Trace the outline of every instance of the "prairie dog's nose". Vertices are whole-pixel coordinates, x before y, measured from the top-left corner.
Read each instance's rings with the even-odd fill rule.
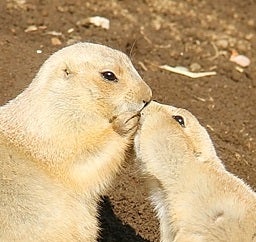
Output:
[[[143,85],[140,91],[143,103],[146,105],[152,100],[152,91],[150,87],[144,82],[143,81]]]
[[[157,109],[157,108],[160,104],[152,100],[151,101],[144,105],[143,109],[141,113],[143,115],[147,114],[148,113],[152,112],[152,110]]]
[[[143,108],[144,108],[149,104],[151,104],[149,103],[153,100],[151,98],[150,101],[145,101],[143,100],[144,105]]]

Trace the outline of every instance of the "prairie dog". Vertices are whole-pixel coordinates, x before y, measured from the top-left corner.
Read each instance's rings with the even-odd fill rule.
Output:
[[[64,48],[51,55],[45,62],[29,86],[19,95],[0,108],[0,211],[0,241],[54,241],[96,241],[98,229],[97,214],[97,204],[100,195],[104,193],[118,171],[125,157],[126,150],[132,143],[139,119],[139,112],[151,98],[151,90],[141,78],[126,55],[121,52],[102,45],[89,43],[79,43]]]
[[[207,132],[193,115],[186,110],[152,102],[142,111],[140,120],[141,126],[135,138],[135,148],[138,161],[147,182],[151,201],[155,208],[160,224],[160,230],[161,242],[256,242],[256,193],[240,179],[227,171],[221,161],[217,156],[212,142]]]

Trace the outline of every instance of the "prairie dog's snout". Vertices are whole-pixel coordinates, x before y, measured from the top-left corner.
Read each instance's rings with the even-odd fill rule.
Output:
[[[144,82],[143,83],[144,86],[145,84],[145,90],[143,90],[144,88],[142,88],[142,95],[144,96],[143,101],[142,101],[144,105],[144,107],[148,105],[152,99],[152,92],[150,87]]]
[[[138,95],[138,100],[139,98],[138,102],[141,103],[141,108],[137,111],[140,112],[151,102],[152,98],[152,92],[149,86],[143,81],[141,81],[138,86],[139,88],[138,93],[137,91]]]
[[[153,100],[148,101],[150,102],[145,103],[145,104],[141,110],[140,111],[141,118],[140,121],[141,124],[144,120],[144,119],[147,115],[151,115],[152,113],[152,109],[156,108],[158,105],[158,103]]]
[[[144,106],[139,110],[139,114],[141,117],[141,114],[146,107],[151,103],[151,99],[150,97],[149,101],[144,101],[143,99]]]

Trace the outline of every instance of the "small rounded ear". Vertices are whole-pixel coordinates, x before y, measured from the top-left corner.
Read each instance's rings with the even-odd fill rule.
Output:
[[[67,79],[72,73],[69,67],[67,65],[66,68],[63,69],[64,74]]]

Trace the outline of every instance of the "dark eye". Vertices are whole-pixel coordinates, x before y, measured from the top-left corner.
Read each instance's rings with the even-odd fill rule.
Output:
[[[114,73],[110,71],[104,71],[106,72],[102,72],[101,74],[103,78],[109,81],[113,81],[117,82],[118,80]]]
[[[177,116],[175,115],[171,116],[183,127],[185,127],[185,123],[183,117],[178,115]]]

